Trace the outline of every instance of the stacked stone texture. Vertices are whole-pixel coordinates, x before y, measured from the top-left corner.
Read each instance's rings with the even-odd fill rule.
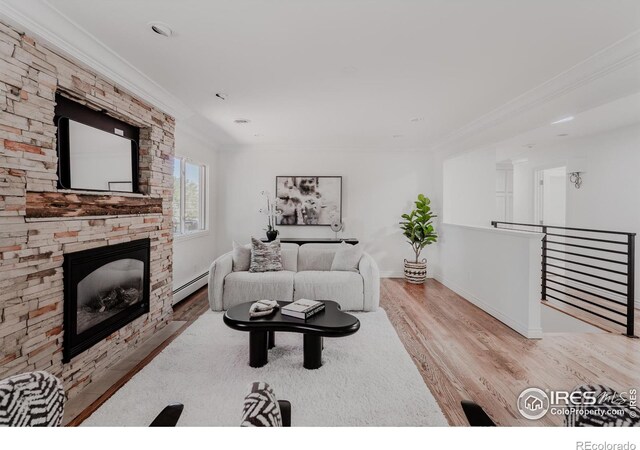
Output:
[[[73,396],[171,320],[172,242],[171,220],[172,174],[172,157],[174,149],[174,119],[126,93],[110,82],[40,44],[30,37],[0,22],[0,378],[32,370],[46,370],[62,379],[69,398]],[[144,238],[151,238],[151,272],[150,312],[122,328],[66,364],[62,364],[63,328],[63,260],[66,253]],[[140,128],[140,194],[113,196],[111,203],[133,205],[124,209],[99,212],[85,200],[93,194],[57,190],[56,128],[54,124],[55,96],[56,92]],[[46,201],[57,193],[71,203],[63,217],[58,213],[47,214]]]

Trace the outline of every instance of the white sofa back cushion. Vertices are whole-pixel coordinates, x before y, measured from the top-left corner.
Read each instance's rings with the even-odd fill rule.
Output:
[[[298,253],[299,245],[294,243],[281,243],[281,251],[283,270],[288,271],[296,272],[298,265]],[[241,246],[249,251],[249,260],[246,265],[246,268],[243,268],[236,270],[235,263],[235,258],[234,263],[233,271],[248,271],[250,264],[250,258],[251,244],[246,244]],[[234,242],[235,246],[237,244]]]
[[[286,271],[290,271],[295,272],[298,270],[298,261],[299,245],[294,243],[281,243],[281,249],[283,269]]]
[[[330,271],[336,251],[340,248],[340,244],[305,244],[300,246],[298,254],[298,272],[305,271]]]
[[[250,267],[251,255],[251,249],[250,245],[246,245],[242,246],[235,241],[233,241],[232,259],[233,259],[233,272],[242,271],[248,271]]]
[[[342,243],[340,247],[336,252],[331,267],[331,271],[347,271],[358,272],[358,267],[363,253],[362,244],[353,245]]]

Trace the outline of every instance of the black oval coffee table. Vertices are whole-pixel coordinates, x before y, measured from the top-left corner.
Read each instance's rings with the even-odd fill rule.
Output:
[[[275,332],[291,332],[303,334],[304,356],[304,368],[309,369],[318,369],[322,364],[323,337],[343,337],[356,333],[360,327],[360,321],[352,315],[341,311],[339,304],[333,301],[324,301],[325,309],[306,320],[295,318],[281,314],[281,308],[291,302],[279,302],[280,308],[270,315],[253,319],[249,317],[249,309],[253,302],[244,303],[231,308],[224,313],[223,322],[232,329],[249,332],[249,363],[251,367],[263,367],[268,361],[268,349],[275,347]]]

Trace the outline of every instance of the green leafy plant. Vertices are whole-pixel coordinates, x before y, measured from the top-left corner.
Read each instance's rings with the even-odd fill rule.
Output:
[[[418,262],[421,251],[428,245],[437,242],[437,237],[432,221],[437,215],[433,214],[430,207],[430,199],[419,193],[417,201],[415,201],[415,208],[408,214],[402,214],[402,219],[405,219],[400,224],[404,235],[407,239],[407,242],[411,245],[416,257],[414,262]]]

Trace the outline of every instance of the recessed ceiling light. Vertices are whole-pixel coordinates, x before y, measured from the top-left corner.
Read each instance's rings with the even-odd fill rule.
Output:
[[[251,122],[250,120],[246,119],[236,119],[235,118],[234,123],[239,124],[247,124]]]
[[[551,123],[551,125],[554,125],[569,122],[573,120],[574,120],[574,116],[568,116]]]
[[[415,118],[411,118],[410,121],[411,122],[415,123],[424,120],[422,117],[413,117]]]
[[[404,136],[400,134],[399,134],[395,134],[391,136],[394,138],[400,138]]]
[[[172,29],[166,24],[161,22],[151,22],[148,24],[153,32],[158,35],[165,37],[171,37],[173,33]]]
[[[229,96],[225,93],[216,93],[215,96],[220,99],[222,100],[226,100],[228,97]]]
[[[570,135],[566,133],[561,133],[563,134],[557,134],[558,137],[564,137]]]

